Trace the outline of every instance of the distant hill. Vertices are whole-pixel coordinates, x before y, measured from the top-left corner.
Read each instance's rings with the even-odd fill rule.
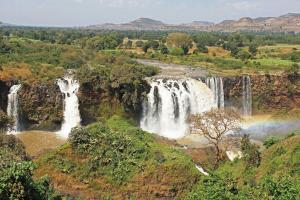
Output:
[[[195,21],[191,23],[181,24],[176,25],[172,24],[166,24],[160,21],[155,20],[147,18],[140,18],[131,22],[122,24],[110,24],[94,25],[86,27],[92,29],[99,29],[122,30],[177,30],[182,31],[186,30],[203,31],[209,31],[232,32],[240,31],[261,32],[293,32],[300,33],[300,14],[296,13],[290,13],[277,17],[262,17],[256,18],[244,17],[238,20],[225,20],[221,23],[215,24],[211,22],[201,21]]]
[[[13,26],[12,24],[5,23],[1,21],[0,22],[0,27],[4,27]]]

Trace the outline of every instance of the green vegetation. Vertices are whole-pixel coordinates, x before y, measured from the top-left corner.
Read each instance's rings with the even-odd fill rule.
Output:
[[[137,128],[132,119],[140,113],[143,99],[150,88],[145,78],[156,75],[159,71],[157,68],[139,65],[134,59],[141,58],[160,60],[169,63],[183,64],[206,69],[213,74],[230,75],[249,73],[287,73],[291,84],[287,87],[289,95],[297,91],[294,82],[298,79],[300,62],[300,36],[292,34],[204,33],[193,32],[177,33],[154,31],[105,31],[43,28],[0,28],[0,80],[6,81],[17,80],[21,82],[24,89],[33,88],[40,92],[38,85],[55,92],[49,85],[67,72],[73,74],[80,82],[81,115],[88,120],[84,123],[97,122],[85,127],[73,129],[67,144],[51,152],[44,153],[33,164],[27,156],[23,145],[16,137],[4,134],[11,119],[0,109],[0,199],[61,199],[60,195],[51,186],[52,180],[62,194],[90,199],[192,199],[299,199],[300,184],[299,153],[300,145],[299,136],[293,134],[287,138],[271,138],[265,141],[266,150],[261,152],[257,146],[251,143],[248,137],[242,138],[241,145],[244,157],[231,163],[221,161],[219,167],[207,177],[201,176],[190,157],[172,142],[156,137]],[[20,100],[26,120],[46,126],[60,123],[61,109],[56,102],[52,105],[48,102],[42,105],[36,103],[44,94],[32,95],[28,93],[25,107]],[[299,116],[299,111],[295,111],[293,116]],[[43,177],[46,173],[51,178]],[[259,99],[254,101],[259,105]],[[35,113],[38,107],[40,113]],[[50,93],[46,95],[55,96]]]
[[[248,154],[244,159],[236,161],[232,163],[227,162],[225,163],[209,177],[207,177],[199,182],[192,192],[185,198],[189,200],[212,199],[263,199],[291,199],[296,200],[300,198],[299,160],[300,138],[299,136],[292,136],[277,143],[271,146],[261,154],[261,161],[259,165],[252,165],[250,168],[248,164],[249,160]],[[251,147],[246,147],[249,142],[246,136],[243,140],[244,148],[243,154],[247,151],[253,152]],[[258,156],[253,156],[254,158]]]
[[[42,173],[48,174],[55,180],[59,179],[59,172],[73,179],[74,184],[81,182],[88,184],[87,190],[98,197],[111,196],[117,198],[118,196],[127,197],[127,191],[133,188],[139,187],[134,193],[133,197],[153,198],[155,194],[144,192],[150,182],[157,195],[170,195],[173,197],[182,197],[199,178],[199,173],[190,158],[180,151],[159,142],[151,135],[131,125],[126,121],[118,116],[114,116],[105,123],[99,123],[93,124],[87,127],[78,128],[73,130],[69,140],[69,144],[56,151],[42,157],[38,162],[39,168],[37,174]],[[160,194],[161,190],[155,187],[162,184],[166,187],[165,194]]]
[[[50,180],[48,177],[42,177],[41,179],[35,180],[33,178],[33,170],[36,166],[29,159],[25,152],[25,148],[21,141],[12,135],[7,135],[3,132],[0,132],[0,198],[3,199],[13,200],[18,199],[39,200],[37,199],[46,200],[50,199],[53,200],[57,200],[61,199],[58,193],[52,188]]]

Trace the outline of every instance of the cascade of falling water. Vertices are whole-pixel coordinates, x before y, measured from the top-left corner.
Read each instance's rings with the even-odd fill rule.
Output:
[[[248,76],[243,76],[242,79],[243,97],[243,115],[246,116],[251,116],[252,114],[252,93],[251,82],[251,78]]]
[[[77,93],[79,89],[79,83],[71,77],[65,77],[60,79],[59,80],[58,78],[57,83],[64,97],[64,120],[61,129],[58,133],[61,137],[66,138],[68,138],[69,134],[73,128],[80,125],[81,119],[79,109],[79,103],[77,95]]]
[[[20,90],[21,86],[22,85],[13,85],[10,89],[8,97],[7,113],[9,117],[11,117],[14,121],[14,125],[13,123],[12,127],[9,127],[7,132],[11,134],[13,134],[19,132],[20,130],[19,114],[18,109],[18,91]]]
[[[214,100],[216,104],[217,104],[219,108],[224,108],[224,94],[223,79],[220,77],[210,77],[206,79],[206,84],[213,92],[214,96]]]
[[[141,128],[147,131],[152,132],[171,139],[177,139],[185,136],[188,131],[188,124],[186,121],[190,114],[195,114],[204,112],[217,107],[217,106],[214,100],[214,96],[211,90],[203,83],[194,79],[178,80],[165,80],[159,79],[151,82],[151,90],[146,101],[143,106],[143,116],[140,122]]]

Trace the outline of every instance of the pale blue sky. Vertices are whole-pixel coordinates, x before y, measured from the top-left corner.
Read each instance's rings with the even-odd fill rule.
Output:
[[[16,24],[25,25],[63,26],[78,26],[95,24],[99,24],[107,22],[120,23],[127,22],[140,17],[147,17],[160,20],[167,23],[183,23],[198,20],[204,20],[208,21],[219,22],[225,19],[235,19],[246,16],[252,17],[269,16],[277,16],[291,12],[300,12],[300,0],[0,0],[0,21]]]

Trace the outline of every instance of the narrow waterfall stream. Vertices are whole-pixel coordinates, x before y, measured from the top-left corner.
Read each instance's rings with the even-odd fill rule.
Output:
[[[243,90],[242,88],[243,96],[243,115],[246,116],[252,116],[252,93],[251,82],[251,78],[248,76],[243,76],[242,79],[242,84]]]
[[[171,139],[176,139],[184,137],[188,131],[188,124],[186,121],[190,114],[195,114],[204,112],[217,107],[217,105],[214,100],[214,96],[211,90],[202,82],[193,79],[171,80],[159,79],[153,81],[151,84],[151,90],[146,101],[143,106],[143,116],[140,122],[140,127],[146,131],[152,132]]]
[[[220,77],[210,77],[206,79],[206,84],[213,92],[214,96],[214,100],[215,102],[218,106],[218,108],[224,108],[224,94],[223,79]]]
[[[66,138],[68,138],[69,134],[71,131],[71,129],[75,127],[80,125],[81,119],[79,109],[79,103],[77,95],[77,93],[79,89],[79,84],[77,81],[70,77],[65,77],[60,79],[59,80],[58,78],[57,83],[64,97],[64,119],[61,130],[58,133],[61,137]]]
[[[18,108],[18,91],[20,90],[21,86],[22,85],[13,85],[10,89],[8,96],[8,100],[7,111],[8,116],[12,118],[14,122],[12,126],[8,128],[7,132],[10,134],[14,134],[20,131],[19,113]]]

